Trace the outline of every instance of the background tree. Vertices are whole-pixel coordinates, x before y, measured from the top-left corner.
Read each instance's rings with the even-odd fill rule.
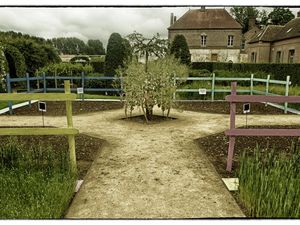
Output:
[[[132,48],[133,54],[134,54],[139,57],[145,57],[145,71],[147,71],[149,58],[151,56],[155,56],[159,58],[160,58],[166,54],[168,49],[168,42],[166,39],[162,39],[158,33],[151,38],[147,38],[142,35],[142,34],[135,32],[133,33],[128,35],[127,37],[129,41]]]
[[[99,40],[88,40],[86,50],[86,54],[91,55],[105,55],[105,50],[103,46],[103,43]]]
[[[191,55],[185,38],[184,35],[176,35],[171,45],[170,52],[172,54],[174,54],[175,58],[179,59],[181,63],[188,65],[190,65],[191,61]]]
[[[254,7],[232,7],[230,10],[230,12],[235,19],[235,20],[241,24],[242,28],[242,32],[244,33],[248,31],[248,24],[249,18],[258,18],[259,16],[259,10]]]
[[[124,67],[124,63],[126,60],[126,53],[125,48],[124,41],[120,34],[116,33],[112,33],[108,41],[107,48],[107,53],[105,59],[105,75],[108,76],[114,76],[116,73],[116,69]]]
[[[162,109],[163,116],[166,110],[168,118],[173,102],[172,98],[175,91],[176,91],[176,87],[180,82],[174,84],[173,80],[174,76],[184,78],[188,77],[188,69],[186,65],[180,63],[178,59],[176,59],[172,56],[167,56],[167,57],[148,62],[148,68],[146,72],[145,66],[134,59],[130,62],[125,70],[119,70],[119,75],[124,77],[124,87],[126,103],[125,104],[125,113],[127,117],[128,108],[131,112],[136,107],[141,107],[145,118],[147,122],[153,119],[153,107],[156,105]]]
[[[53,38],[52,41],[54,47],[58,49],[59,53],[66,54],[85,54],[87,49],[87,45],[81,40],[77,38],[73,37],[67,37],[69,38],[61,37],[59,38]]]
[[[277,25],[283,25],[290,21],[291,20],[295,18],[294,14],[289,10],[291,9],[280,7],[275,7],[271,13],[270,12],[269,17],[271,20],[272,24]]]

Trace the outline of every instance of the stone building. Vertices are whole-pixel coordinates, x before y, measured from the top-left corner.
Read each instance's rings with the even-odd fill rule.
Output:
[[[172,42],[174,38],[177,34],[181,34],[185,36],[190,50],[192,62],[208,62],[212,61],[221,62],[231,62],[235,63],[240,62],[240,56],[242,36],[242,26],[224,9],[206,9],[203,6],[201,9],[191,10],[187,11],[183,16],[178,19],[171,14],[171,24],[168,30],[169,40]]]
[[[300,63],[300,12],[298,12],[298,17],[292,20],[283,26],[273,25],[269,25],[265,28],[255,34],[249,41],[246,48],[246,51],[248,55],[248,62],[255,63]]]

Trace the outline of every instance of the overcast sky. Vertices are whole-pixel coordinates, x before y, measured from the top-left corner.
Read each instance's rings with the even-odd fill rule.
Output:
[[[111,33],[117,32],[124,36],[135,31],[143,34],[149,37],[156,33],[160,33],[163,37],[167,38],[167,31],[170,21],[170,13],[174,12],[178,19],[190,8],[184,7],[136,8],[50,8],[18,8],[0,7],[0,30],[5,31],[12,30],[46,38],[61,37],[76,37],[86,41],[89,39],[100,39],[106,47],[107,41]],[[295,15],[300,8],[291,8]]]

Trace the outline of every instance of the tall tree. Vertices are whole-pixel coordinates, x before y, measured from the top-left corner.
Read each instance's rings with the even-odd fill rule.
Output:
[[[292,13],[290,9],[281,7],[275,7],[271,13],[270,12],[269,17],[274,25],[283,25],[290,21],[291,20],[295,18],[294,14]]]
[[[119,33],[112,33],[108,41],[107,48],[107,53],[105,59],[105,75],[108,76],[113,76],[116,74],[116,70],[120,67],[124,67],[124,63],[126,59],[125,47],[123,39]]]
[[[190,65],[191,61],[191,55],[189,51],[189,47],[188,46],[185,38],[184,35],[176,35],[171,45],[170,52],[172,54],[174,54],[175,58],[179,59],[181,63],[188,65]]]
[[[244,33],[248,31],[248,24],[249,18],[257,18],[259,15],[259,10],[254,7],[232,7],[230,10],[230,12],[236,20],[236,21],[240,23],[242,27],[242,32]]]
[[[99,40],[88,40],[87,45],[87,47],[86,54],[91,55],[105,55],[105,48],[104,50],[103,43]]]

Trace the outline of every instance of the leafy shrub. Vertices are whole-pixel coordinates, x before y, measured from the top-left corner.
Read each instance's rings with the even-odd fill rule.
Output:
[[[103,80],[86,80],[85,83],[85,87],[88,88],[102,88],[100,87],[104,88],[106,84],[107,81]],[[102,73],[91,73],[87,74],[87,77],[104,77],[104,74]]]

